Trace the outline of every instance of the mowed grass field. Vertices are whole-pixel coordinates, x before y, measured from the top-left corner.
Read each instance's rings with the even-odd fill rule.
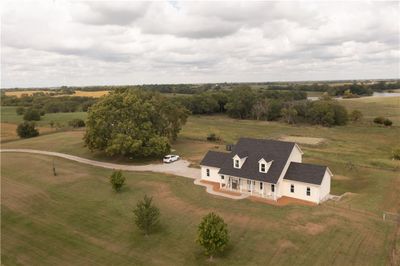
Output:
[[[13,140],[19,140],[16,132],[17,125],[23,121],[23,115],[16,115],[16,107],[12,106],[1,106],[0,108],[1,116],[1,142]],[[65,127],[67,126],[69,121],[78,118],[86,120],[87,112],[73,112],[71,113],[49,113],[42,116],[40,121],[35,121],[38,128],[40,134],[46,133],[57,132],[55,128],[51,128],[50,123],[52,121],[54,122],[54,126]]]
[[[223,150],[225,143],[233,143],[240,137],[250,137],[279,139],[283,136],[297,136],[321,138],[324,143],[316,145],[300,144],[306,162],[328,165],[335,175],[332,181],[332,193],[338,195],[350,191],[340,202],[323,204],[317,207],[290,206],[277,207],[245,200],[235,201],[214,197],[184,178],[148,173],[125,173],[129,186],[120,194],[113,194],[108,181],[110,171],[56,159],[57,177],[52,176],[52,158],[25,154],[2,153],[2,256],[4,265],[25,264],[41,265],[76,264],[153,264],[176,265],[210,264],[194,241],[196,233],[196,227],[202,215],[212,210],[222,215],[228,223],[232,236],[232,244],[224,254],[216,259],[215,264],[230,265],[306,265],[389,265],[400,256],[400,230],[395,228],[395,223],[382,221],[382,211],[400,212],[400,163],[391,159],[391,151],[399,145],[400,128],[399,123],[400,117],[394,98],[381,98],[372,107],[366,99],[356,99],[341,101],[350,109],[356,107],[363,112],[365,117],[364,122],[340,127],[327,128],[307,125],[293,126],[278,122],[236,120],[221,116],[191,116],[173,147],[174,151],[197,164],[208,149]],[[84,147],[82,139],[85,130],[52,133],[31,139],[12,141],[2,144],[2,148],[29,148],[62,152],[99,160],[109,160],[127,163],[118,158],[108,159],[101,153],[92,153]],[[131,211],[136,202],[145,193],[152,194],[161,209],[163,225],[158,233],[148,238],[143,238],[133,225]],[[390,128],[376,126],[371,121],[375,116],[373,108],[394,120],[394,126]],[[223,139],[222,143],[217,144],[204,141],[208,133],[215,133]]]
[[[400,125],[400,97],[363,97],[365,98],[351,99],[344,99],[340,101],[349,111],[356,110],[354,109],[362,110],[365,118],[372,121],[375,117],[380,116],[386,117],[391,119],[395,124]],[[384,106],[384,108],[381,107]]]
[[[370,215],[323,205],[315,207],[295,206],[277,207],[248,200],[236,201],[212,196],[186,178],[149,173],[123,173],[127,178],[127,185],[120,194],[112,192],[108,179],[112,171],[83,165],[61,159],[54,160],[58,175],[52,176],[52,157],[23,154],[2,154],[2,253],[2,265],[209,265],[349,265],[387,265],[391,259],[389,255],[395,239],[393,233],[395,225]],[[224,218],[230,230],[231,241],[226,251],[210,263],[200,247],[195,243],[197,226],[201,217],[213,210]],[[156,232],[148,237],[143,236],[134,225],[132,210],[137,202],[145,194],[151,195],[161,211],[161,226]]]

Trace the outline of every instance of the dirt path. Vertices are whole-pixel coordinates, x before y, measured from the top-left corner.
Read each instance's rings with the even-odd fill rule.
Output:
[[[45,155],[58,157],[74,161],[81,163],[110,169],[114,169],[128,171],[148,171],[161,173],[165,173],[174,175],[186,177],[194,179],[200,178],[200,169],[194,168],[189,168],[190,162],[184,160],[180,160],[170,164],[159,164],[137,165],[127,165],[103,162],[87,159],[80,157],[62,153],[46,151],[27,149],[1,149],[0,152],[5,153],[3,152],[25,153]]]

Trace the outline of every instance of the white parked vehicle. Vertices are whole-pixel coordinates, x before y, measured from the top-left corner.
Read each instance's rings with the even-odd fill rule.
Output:
[[[171,163],[175,161],[179,160],[180,157],[177,155],[166,155],[165,157],[164,155],[163,162],[166,163]]]

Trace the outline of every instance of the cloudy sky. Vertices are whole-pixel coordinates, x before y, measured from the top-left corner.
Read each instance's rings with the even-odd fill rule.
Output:
[[[71,1],[53,0],[19,1],[2,1],[1,16],[1,87],[36,87],[45,86],[168,83],[232,82],[383,78],[399,78],[400,46],[399,2],[214,2],[199,2],[163,1],[153,2],[114,1]]]

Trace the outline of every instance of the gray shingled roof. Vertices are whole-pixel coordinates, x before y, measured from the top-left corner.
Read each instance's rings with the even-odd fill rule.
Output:
[[[220,167],[219,174],[229,175],[262,181],[275,184],[279,178],[295,145],[295,143],[272,140],[241,138],[227,158]],[[245,154],[248,150],[246,161],[240,169],[233,168],[233,157],[237,154]],[[263,173],[259,172],[259,168],[258,161],[263,158],[268,162],[273,161],[273,162],[267,173]]]
[[[314,184],[320,185],[322,182],[327,167],[325,166],[310,164],[291,162],[287,171],[285,175],[284,179]]]
[[[221,168],[221,166],[230,155],[230,153],[220,152],[212,151],[208,151],[207,153],[200,163],[200,165],[208,166],[212,167],[216,167]]]

